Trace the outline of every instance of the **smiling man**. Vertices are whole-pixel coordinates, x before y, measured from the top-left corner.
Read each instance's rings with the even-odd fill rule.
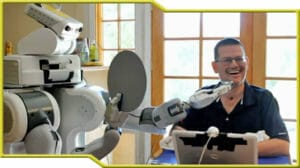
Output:
[[[289,136],[285,125],[280,115],[279,107],[276,99],[269,90],[248,84],[246,80],[246,76],[248,68],[248,59],[246,55],[245,50],[241,42],[233,38],[225,38],[217,43],[214,50],[214,60],[212,63],[212,67],[215,73],[218,73],[221,81],[232,81],[234,84],[233,88],[210,105],[201,109],[195,109],[191,107],[188,111],[187,117],[174,125],[173,129],[181,129],[205,131],[211,126],[215,126],[222,132],[243,133],[249,132],[261,134],[263,138],[259,139],[258,146],[258,152],[259,156],[266,156],[289,155]],[[201,88],[204,89],[212,89],[219,85],[214,85]]]

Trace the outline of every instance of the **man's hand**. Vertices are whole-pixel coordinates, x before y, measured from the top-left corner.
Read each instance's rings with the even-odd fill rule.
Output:
[[[117,93],[117,95],[113,98],[110,101],[107,105],[107,106],[105,114],[105,123],[108,123],[111,128],[117,128],[122,126],[125,122],[128,116],[128,113],[120,111],[119,112],[118,105],[120,102],[122,94],[121,93]]]

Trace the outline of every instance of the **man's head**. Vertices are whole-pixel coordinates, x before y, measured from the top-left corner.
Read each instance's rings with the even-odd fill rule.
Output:
[[[212,62],[212,66],[215,73],[218,73],[221,80],[228,81],[232,81],[236,84],[241,84],[245,81],[248,68],[248,59],[245,53],[245,51],[242,43],[239,41],[233,38],[225,38],[217,43],[214,49],[214,56],[215,60]]]

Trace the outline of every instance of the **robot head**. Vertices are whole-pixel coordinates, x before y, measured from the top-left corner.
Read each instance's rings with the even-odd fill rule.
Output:
[[[26,7],[25,12],[26,14],[36,20],[56,33],[57,35],[58,36],[64,40],[69,41],[76,40],[79,36],[82,31],[83,24],[74,19],[50,5],[44,4],[30,4]]]

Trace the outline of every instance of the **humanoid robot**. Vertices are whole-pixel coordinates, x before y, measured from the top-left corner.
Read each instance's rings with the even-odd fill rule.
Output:
[[[217,88],[210,90],[201,90],[192,95],[187,104],[176,98],[166,102],[157,107],[140,108],[139,106],[143,100],[146,88],[146,74],[142,62],[136,54],[130,51],[122,51],[115,57],[110,66],[108,74],[108,91],[96,86],[89,86],[84,82],[79,57],[72,54],[76,46],[76,41],[83,27],[81,23],[49,5],[43,4],[29,4],[25,10],[26,14],[45,26],[36,30],[19,41],[16,55],[4,56],[4,133],[5,153],[46,154],[93,154],[96,158],[101,159],[114,149],[118,142],[121,134],[119,129],[125,125],[140,131],[160,134],[164,133],[167,126],[185,118],[186,114],[185,109],[191,106],[198,108],[206,107],[221,95],[229,91],[232,87],[232,82],[222,82]],[[85,133],[99,127],[101,125],[106,125],[105,134],[87,145],[81,141],[85,137]]]

